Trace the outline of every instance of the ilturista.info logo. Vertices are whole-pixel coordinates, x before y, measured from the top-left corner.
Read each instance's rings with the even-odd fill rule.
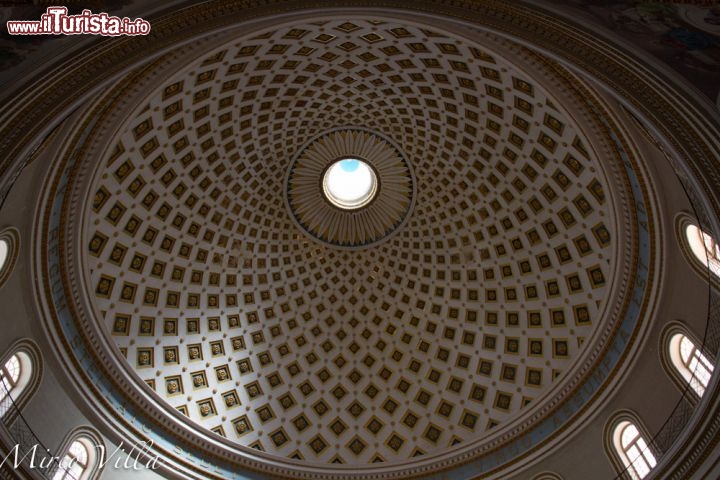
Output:
[[[47,8],[46,14],[41,15],[40,21],[7,21],[8,33],[12,35],[70,35],[85,34],[109,36],[133,35],[146,35],[151,31],[150,23],[140,18],[134,19],[111,16],[106,13],[93,14],[90,10],[83,10],[81,14],[75,15],[69,15],[66,6],[53,6]]]

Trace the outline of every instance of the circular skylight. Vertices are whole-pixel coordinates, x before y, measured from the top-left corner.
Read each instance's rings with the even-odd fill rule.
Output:
[[[374,170],[365,162],[355,158],[346,158],[335,162],[328,169],[323,178],[323,190],[326,197],[331,203],[340,208],[349,210],[359,208],[368,204],[374,197],[377,192],[377,180]]]

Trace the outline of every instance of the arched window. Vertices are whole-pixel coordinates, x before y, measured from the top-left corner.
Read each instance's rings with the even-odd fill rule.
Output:
[[[28,340],[21,340],[12,345],[5,356],[0,357],[0,418],[6,423],[11,423],[19,411],[37,389],[40,381],[40,354],[36,345]]]
[[[17,230],[13,228],[7,228],[3,230],[0,230],[0,286],[2,286],[9,277],[18,255],[19,239],[19,234]]]
[[[663,330],[660,347],[662,365],[668,375],[676,384],[681,391],[687,391],[692,392],[685,398],[692,403],[696,403],[702,397],[709,385],[714,369],[714,359],[703,350],[697,336],[683,323],[679,321],[669,321]]]
[[[88,427],[79,427],[70,432],[58,451],[58,455],[61,459],[54,472],[51,480],[93,480],[99,477],[100,473],[99,454],[99,450],[103,443],[101,436],[94,430]]]
[[[636,414],[630,411],[624,410],[613,415],[606,424],[603,437],[605,450],[612,463],[620,474],[620,478],[628,478],[634,480],[643,480],[657,464],[658,453],[654,445],[649,445],[647,439],[651,438]]]
[[[626,419],[617,424],[614,431],[613,438],[613,443],[618,454],[622,460],[627,472],[633,480],[640,480],[646,477],[652,468],[654,468],[657,462],[655,457],[636,425]]]
[[[88,470],[89,464],[89,453],[87,448],[82,440],[75,440],[70,446],[67,452],[60,462],[60,467],[53,476],[53,480],[80,480],[87,477],[85,475]]]
[[[686,239],[691,250],[694,255],[703,266],[707,266],[715,276],[720,277],[720,247],[713,237],[700,229],[694,224],[688,223],[685,228],[685,233]]]
[[[701,351],[692,340],[682,333],[676,333],[671,336],[668,348],[671,361],[673,365],[686,381],[700,397],[704,394],[710,380],[714,367],[710,361]]]

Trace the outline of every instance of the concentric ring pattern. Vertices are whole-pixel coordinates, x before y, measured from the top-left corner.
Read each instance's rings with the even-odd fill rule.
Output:
[[[564,377],[598,327],[614,268],[609,257],[614,248],[613,213],[602,166],[571,118],[533,77],[484,47],[447,32],[386,19],[341,18],[294,24],[248,35],[192,61],[157,87],[127,120],[108,149],[91,184],[85,234],[87,282],[94,290],[93,303],[129,366],[165,402],[197,424],[240,445],[312,463],[362,464],[397,461],[447,450],[478,441],[527,412]],[[406,221],[387,241],[368,248],[344,251],[309,240],[287,211],[284,195],[286,175],[297,153],[316,136],[344,125],[359,125],[389,138],[413,165],[415,204]]]
[[[289,167],[286,191],[288,205],[292,216],[309,235],[329,244],[344,247],[363,247],[377,242],[385,238],[398,228],[409,215],[414,198],[414,182],[411,167],[398,149],[388,140],[376,133],[350,127],[333,130],[311,140]],[[344,210],[337,207],[325,198],[322,182],[326,169],[339,159],[357,157],[368,163],[375,172],[379,186],[371,202],[359,210]]]

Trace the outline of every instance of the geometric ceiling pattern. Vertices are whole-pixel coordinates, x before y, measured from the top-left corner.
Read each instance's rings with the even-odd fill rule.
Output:
[[[242,445],[309,462],[360,464],[401,460],[466,444],[519,416],[556,385],[582,353],[583,344],[596,330],[612,274],[612,211],[601,165],[565,112],[534,79],[483,47],[445,32],[404,24],[355,18],[295,24],[239,39],[193,62],[157,87],[118,132],[93,180],[85,231],[86,263],[96,307],[130,367],[158,396],[197,424]],[[416,203],[407,221],[383,244],[358,250],[338,250],[309,240],[292,219],[284,198],[286,171],[303,145],[319,133],[342,126],[367,127],[393,140],[413,167]]]

